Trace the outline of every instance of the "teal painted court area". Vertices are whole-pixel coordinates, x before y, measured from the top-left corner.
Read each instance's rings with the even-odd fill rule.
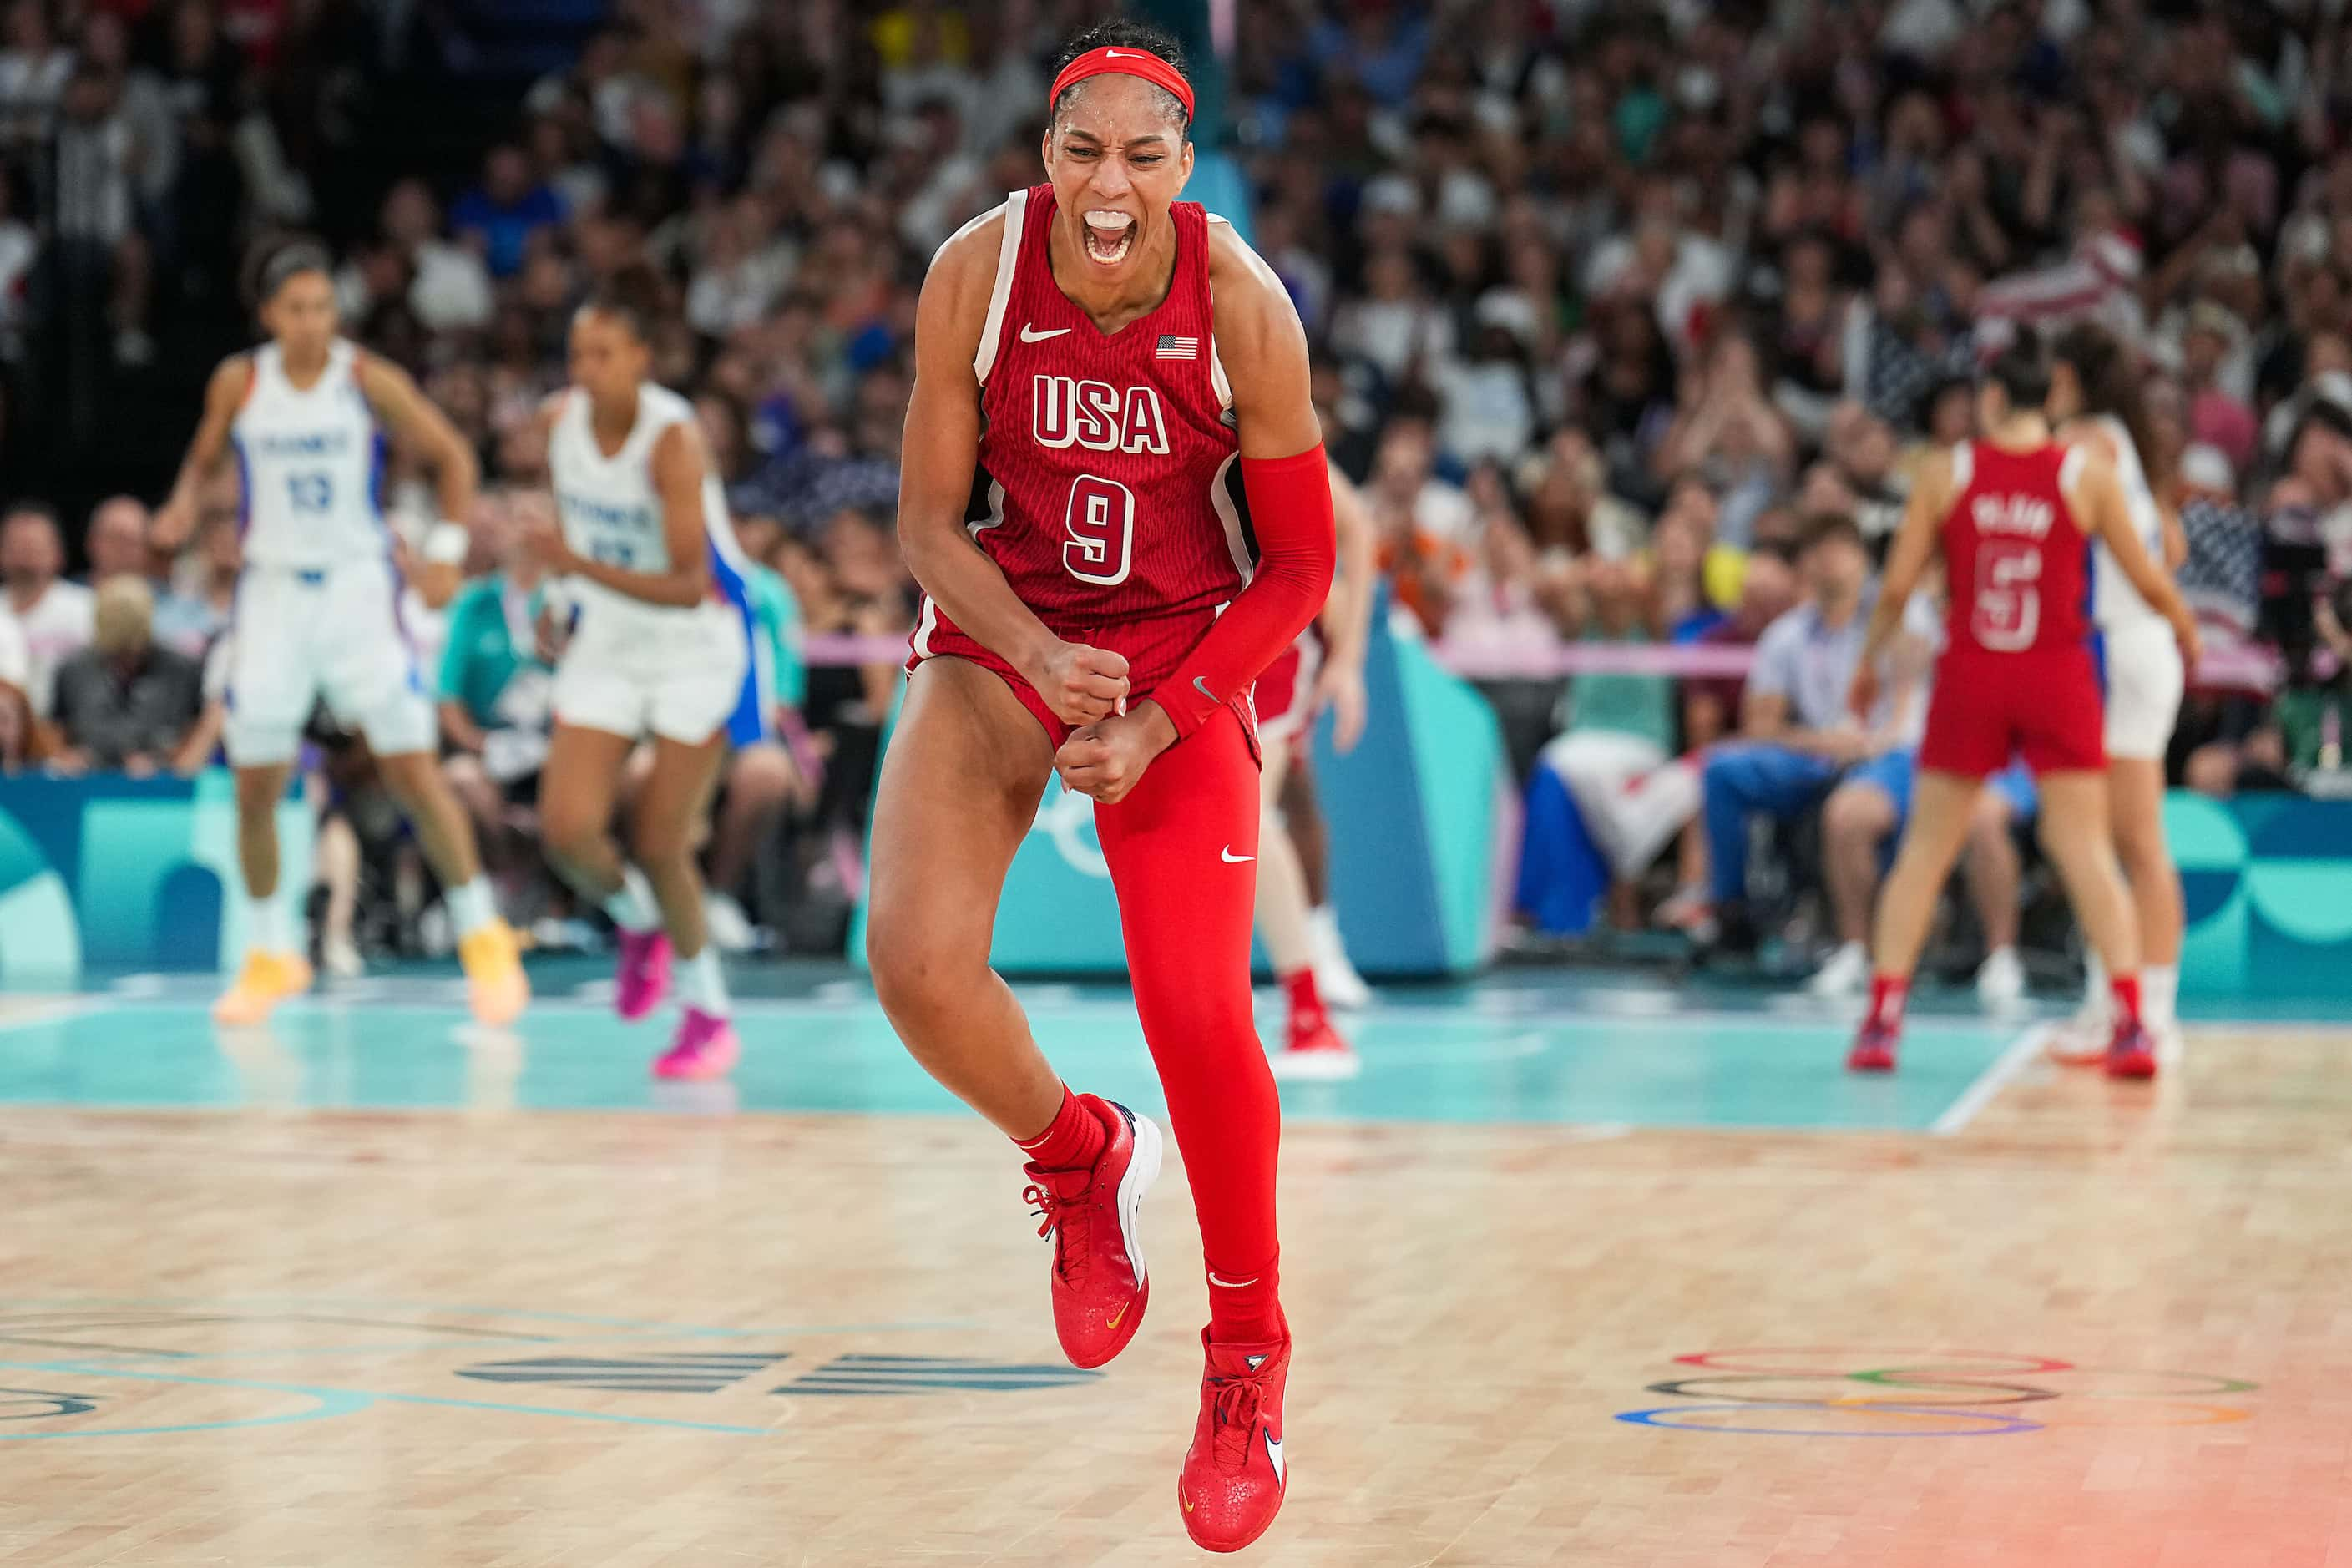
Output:
[[[9,998],[0,1016],[0,1103],[117,1108],[503,1109],[723,1114],[743,1112],[940,1113],[957,1107],[904,1053],[862,980],[840,971],[785,966],[744,976],[784,992],[740,1004],[744,1058],[729,1084],[657,1085],[646,1071],[664,1026],[620,1024],[602,1005],[592,972],[572,965],[542,974],[542,1000],[513,1033],[484,1031],[469,1023],[448,979],[422,975],[372,981],[287,1005],[265,1030],[222,1031],[207,1016],[208,988],[193,980],[134,979],[84,996]],[[1901,1072],[1889,1079],[1855,1079],[1842,1070],[1848,1010],[1760,1011],[1758,992],[1520,973],[1477,985],[1393,989],[1381,1006],[1349,1021],[1366,1068],[1352,1083],[1285,1085],[1286,1113],[1310,1121],[1816,1130],[1952,1130],[2032,1044],[2020,1038],[2030,1020],[1927,1015],[1914,1020]],[[1042,1046],[1072,1082],[1150,1110],[1161,1100],[1129,1002],[1117,987],[1047,985],[1020,987]],[[1261,1033],[1279,1032],[1279,1005],[1261,995]]]

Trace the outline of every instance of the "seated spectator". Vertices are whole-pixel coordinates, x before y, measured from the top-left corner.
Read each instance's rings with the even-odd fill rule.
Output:
[[[158,598],[154,618],[154,637],[160,644],[200,661],[232,623],[242,567],[242,529],[237,506],[215,490],[200,502],[195,539],[174,570],[172,587]]]
[[[61,578],[65,559],[63,538],[55,511],[42,502],[23,501],[9,509],[0,520],[0,586],[5,586],[6,612],[17,622],[29,655],[26,691],[35,719],[49,719],[56,672],[64,660],[90,645],[93,628],[91,590]]]
[[[493,147],[485,159],[482,183],[461,196],[451,212],[452,227],[481,256],[493,278],[509,279],[522,270],[529,241],[535,232],[562,223],[565,215],[561,200],[545,184],[534,183],[531,167],[523,151],[511,143]]]
[[[1812,520],[1799,564],[1807,588],[1807,601],[1775,622],[1762,635],[1743,698],[1739,739],[1710,752],[1702,776],[1712,905],[1719,931],[1731,940],[1748,936],[1746,900],[1749,817],[1759,813],[1777,819],[1795,818],[1822,800],[1843,768],[1887,748],[1895,693],[1891,680],[1866,728],[1845,706],[1873,597],[1869,559],[1860,531],[1850,517],[1832,515]]]
[[[1867,943],[1874,897],[1907,818],[1916,768],[1916,743],[1888,749],[1852,768],[1828,797],[1822,814],[1822,868],[1839,946],[1812,978],[1809,988],[1817,995],[1843,996],[1864,991],[1873,973]],[[1963,861],[1967,887],[1981,924],[1986,953],[1974,980],[1979,997],[1990,1005],[2007,1006],[2022,998],[2027,976],[2017,951],[2022,870],[2013,829],[2034,821],[2039,801],[2031,770],[2015,761],[1979,793]]]
[[[203,671],[197,661],[155,644],[152,637],[152,593],[142,577],[121,574],[102,581],[95,595],[94,642],[60,663],[55,677],[56,719],[65,748],[51,763],[58,772],[120,771],[135,777],[148,777],[163,768],[192,775],[206,760],[190,748],[203,705]]]
[[[1692,643],[1715,647],[1753,647],[1769,626],[1792,608],[1799,599],[1796,549],[1783,543],[1751,550],[1746,558],[1739,601],[1731,614],[1691,638]],[[1745,679],[1735,677],[1694,679],[1682,683],[1682,738],[1685,754],[1696,759],[1729,731],[1743,705]],[[1705,916],[1710,906],[1705,834],[1694,819],[1682,831],[1676,891],[1660,905],[1654,917],[1662,925],[1684,927]]]
[[[151,515],[147,507],[133,497],[120,494],[100,502],[90,514],[84,540],[84,552],[89,563],[88,579],[92,585],[119,575],[131,575],[152,580],[152,559],[146,542]]]
[[[1674,759],[1675,738],[1675,681],[1664,674],[1595,673],[1575,676],[1564,699],[1566,731],[1546,747],[1541,761],[1559,776],[1612,872],[1612,910],[1615,923],[1625,929],[1637,924],[1636,879],[1696,811],[1700,791],[1695,769]],[[1582,639],[1587,643],[1652,644],[1645,585],[1635,567],[1603,560],[1593,563],[1585,581],[1591,608]]]
[[[445,775],[472,818],[486,861],[504,879],[537,869],[540,854],[520,833],[515,811],[533,802],[551,730],[552,661],[541,627],[542,567],[505,510],[493,506],[481,510],[475,527],[476,544],[496,563],[495,570],[468,583],[451,604],[437,679]],[[516,508],[548,505],[542,495],[517,498]]]
[[[706,882],[706,920],[711,940],[724,952],[746,952],[765,944],[765,931],[746,908],[742,894],[756,888],[755,863],[761,848],[772,839],[788,805],[813,805],[815,789],[786,740],[768,739],[738,747],[725,763],[713,810]],[[770,719],[788,738],[803,728],[797,711],[807,692],[806,670],[799,653],[801,640],[798,610],[782,578],[772,569],[753,560],[744,573],[754,617],[754,667],[759,672],[758,688],[772,705]]]

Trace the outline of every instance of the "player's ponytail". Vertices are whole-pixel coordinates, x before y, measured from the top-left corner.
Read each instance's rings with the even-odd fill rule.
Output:
[[[2081,388],[2084,413],[2113,416],[2126,426],[2153,492],[2162,495],[2173,466],[2174,455],[2159,446],[2146,403],[2143,380],[2133,351],[2120,337],[2102,326],[2085,321],[2070,326],[2055,339],[2053,358],[2071,366]]]
[[[2013,411],[2040,410],[2047,399],[2052,377],[2050,363],[2038,331],[2030,326],[2019,326],[2011,341],[1984,368],[1983,378],[2001,386]]]
[[[653,265],[641,260],[625,265],[594,289],[583,308],[625,323],[640,343],[651,347],[671,310],[671,291],[667,281]]]

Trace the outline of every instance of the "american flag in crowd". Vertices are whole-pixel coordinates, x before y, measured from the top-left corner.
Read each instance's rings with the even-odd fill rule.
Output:
[[[1197,358],[1200,343],[1198,337],[1160,334],[1158,339],[1155,358],[1159,360],[1174,360],[1190,361]]]

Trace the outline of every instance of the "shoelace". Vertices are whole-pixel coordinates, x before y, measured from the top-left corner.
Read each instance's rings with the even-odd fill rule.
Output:
[[[1052,1234],[1055,1239],[1055,1270],[1071,1284],[1082,1283],[1092,1251],[1086,1244],[1087,1207],[1081,1198],[1065,1199],[1044,1183],[1034,1183],[1024,1189],[1023,1200],[1032,1205],[1031,1213],[1041,1220],[1037,1233],[1041,1237]],[[1078,1234],[1074,1237],[1072,1221]]]
[[[1241,1469],[1250,1457],[1250,1441],[1265,1391],[1265,1377],[1262,1373],[1246,1376],[1226,1377],[1211,1374],[1210,1383],[1216,1391],[1213,1402],[1216,1458],[1221,1468]]]

